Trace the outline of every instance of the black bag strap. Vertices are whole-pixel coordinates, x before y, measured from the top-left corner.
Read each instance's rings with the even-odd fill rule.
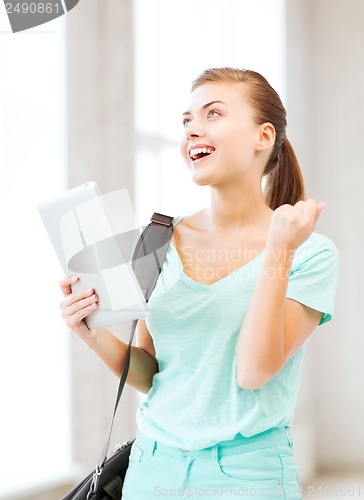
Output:
[[[147,303],[154,289],[160,273],[173,232],[173,217],[168,216],[154,212],[150,220],[151,222],[145,227],[137,242],[133,255],[132,262],[132,267],[145,296]],[[114,422],[115,416],[125,384],[130,364],[131,348],[138,320],[132,320],[131,331],[125,362],[119,384],[110,426],[106,441],[99,458],[87,498],[92,498],[92,496],[97,490],[99,479],[106,461]]]

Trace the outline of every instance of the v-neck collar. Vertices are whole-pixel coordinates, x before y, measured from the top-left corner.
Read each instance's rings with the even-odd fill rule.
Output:
[[[264,250],[251,260],[236,269],[225,277],[221,278],[214,282],[210,284],[205,284],[197,281],[191,278],[186,274],[184,270],[182,261],[180,256],[175,246],[171,240],[170,246],[178,262],[180,270],[180,277],[181,281],[190,286],[197,289],[206,291],[215,289],[223,284],[230,279],[232,279],[238,274],[244,271],[249,267],[261,259],[266,250]],[[175,218],[173,223],[174,227],[183,219],[183,215]]]

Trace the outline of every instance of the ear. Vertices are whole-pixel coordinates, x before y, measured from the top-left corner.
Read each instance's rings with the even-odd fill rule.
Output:
[[[274,146],[276,134],[274,126],[270,122],[260,125],[257,131],[256,151],[263,151],[270,148]]]

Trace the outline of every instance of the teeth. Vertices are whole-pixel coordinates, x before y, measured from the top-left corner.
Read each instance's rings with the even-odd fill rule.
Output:
[[[209,147],[206,147],[202,148],[195,148],[191,149],[189,153],[191,158],[192,158],[197,155],[202,153],[205,154],[207,153],[210,154],[212,153],[214,149]]]

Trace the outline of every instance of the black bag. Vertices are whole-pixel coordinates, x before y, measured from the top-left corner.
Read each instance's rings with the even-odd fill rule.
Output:
[[[121,496],[123,481],[128,466],[130,450],[134,440],[121,444],[106,461],[102,470],[92,471],[86,478],[64,497],[64,500],[78,499],[119,500]]]
[[[121,498],[124,478],[128,467],[130,450],[134,440],[128,441],[117,447],[111,456],[107,458],[108,451],[115,415],[125,383],[130,363],[131,347],[137,323],[137,320],[133,320],[131,328],[131,333],[124,368],[120,380],[108,436],[97,464],[96,469],[92,472],[70,491],[62,500],[117,500]],[[154,213],[149,224],[142,233],[138,241],[133,255],[132,266],[145,296],[147,302],[148,301],[158,279],[173,231],[173,218],[162,214]]]

